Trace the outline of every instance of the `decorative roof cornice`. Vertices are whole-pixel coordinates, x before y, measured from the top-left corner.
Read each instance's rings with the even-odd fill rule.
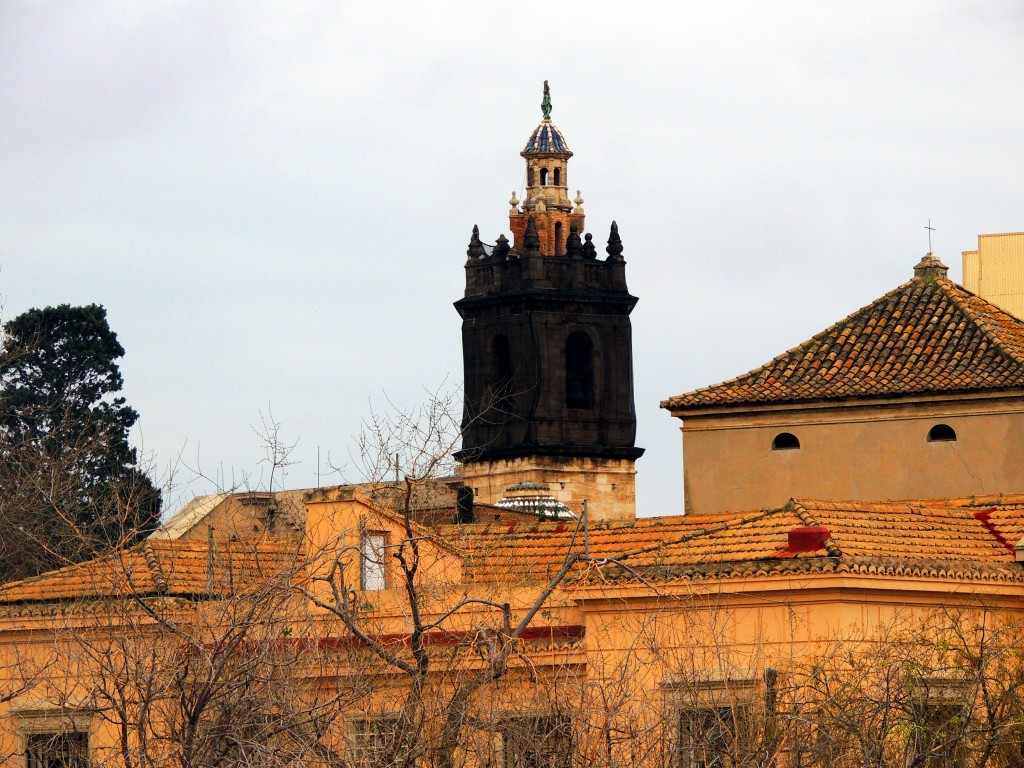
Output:
[[[576,589],[593,587],[605,582],[617,583],[641,581],[651,583],[694,582],[726,579],[819,574],[844,574],[868,576],[938,579],[952,581],[1024,583],[1024,570],[1009,563],[1003,566],[984,563],[937,561],[931,560],[834,557],[830,556],[779,560],[755,560],[633,569],[611,566],[600,569],[600,578],[590,575],[574,579],[567,588]]]

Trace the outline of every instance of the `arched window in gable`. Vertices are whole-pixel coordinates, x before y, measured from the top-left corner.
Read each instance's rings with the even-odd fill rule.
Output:
[[[957,441],[957,434],[953,428],[946,424],[937,424],[929,430],[927,438],[928,442],[953,442]]]
[[[796,450],[800,449],[800,444],[799,439],[793,434],[788,432],[778,433],[773,440],[771,446],[771,450]]]

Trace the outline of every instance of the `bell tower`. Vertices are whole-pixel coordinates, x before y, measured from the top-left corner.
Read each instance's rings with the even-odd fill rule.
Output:
[[[454,304],[463,320],[464,395],[463,448],[457,455],[465,484],[475,489],[478,501],[495,504],[509,487],[524,482],[547,484],[555,498],[577,511],[586,499],[591,519],[619,519],[635,517],[635,461],[644,451],[635,446],[636,420],[633,393],[630,313],[638,300],[626,288],[623,248],[616,223],[612,222],[605,255],[599,259],[591,234],[584,234],[583,200],[578,191],[574,202],[568,199],[568,162],[573,154],[551,118],[550,91],[545,81],[541,120],[520,155],[526,160],[526,186],[522,203],[513,192],[509,215],[512,241],[499,234],[494,245],[484,244],[475,225],[467,252],[465,295]]]

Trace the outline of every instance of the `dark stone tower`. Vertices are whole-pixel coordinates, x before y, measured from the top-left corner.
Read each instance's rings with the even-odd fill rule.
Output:
[[[463,320],[464,391],[465,395],[463,450],[458,454],[466,484],[476,489],[478,500],[491,504],[501,498],[506,488],[523,481],[547,484],[559,501],[580,503],[586,498],[593,518],[634,517],[634,462],[644,451],[635,447],[636,418],[633,398],[630,312],[638,300],[627,291],[622,244],[613,221],[604,259],[599,259],[589,233],[582,239],[584,214],[579,191],[574,204],[567,197],[567,165],[572,153],[550,118],[550,97],[545,83],[542,122],[531,135],[522,154],[527,163],[527,190],[521,206],[513,193],[510,221],[513,244],[501,235],[494,246],[482,244],[475,226],[467,253],[465,297],[454,304]]]

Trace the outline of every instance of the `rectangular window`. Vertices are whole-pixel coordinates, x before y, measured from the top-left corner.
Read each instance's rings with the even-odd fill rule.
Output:
[[[954,768],[965,763],[963,741],[969,727],[969,708],[972,697],[969,687],[960,679],[941,677],[923,677],[912,700],[911,720],[914,754],[910,760],[924,768]]]
[[[743,762],[750,709],[748,705],[714,706],[684,709],[679,712],[678,725],[678,768],[734,768]]]
[[[361,586],[363,590],[382,590],[387,588],[385,561],[386,533],[367,531],[362,534],[361,543]]]
[[[965,714],[963,704],[928,704],[921,706],[915,716],[913,726],[915,759],[914,764],[930,768],[954,768],[962,764],[962,756],[958,747],[965,733]]]
[[[61,732],[59,733],[31,733],[26,736],[26,746],[27,768],[89,768],[88,734],[83,732]]]
[[[395,717],[358,718],[352,721],[352,739],[356,765],[364,766],[380,766],[395,761],[399,756],[393,754],[398,733],[399,718]]]
[[[572,764],[573,737],[570,717],[563,715],[548,715],[544,716],[511,718],[503,722],[501,731],[504,768],[559,768]]]

